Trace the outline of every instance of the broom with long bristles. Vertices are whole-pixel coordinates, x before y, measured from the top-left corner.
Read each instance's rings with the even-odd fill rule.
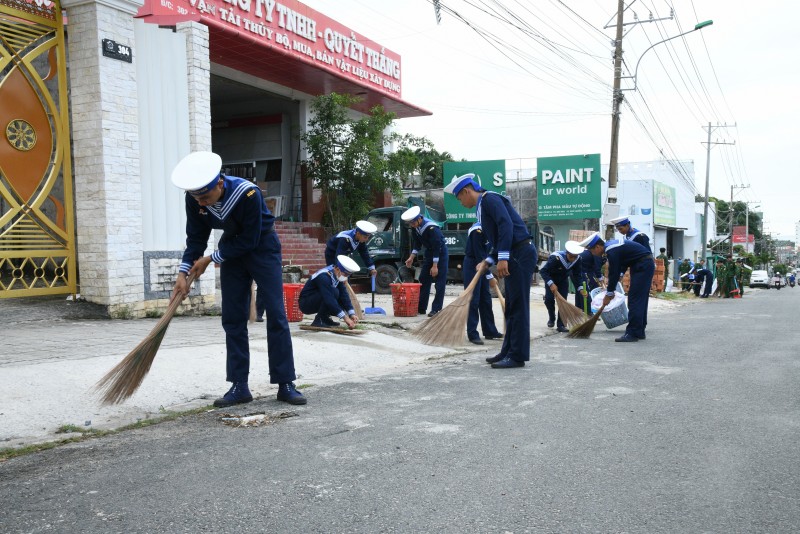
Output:
[[[605,302],[595,314],[583,323],[570,329],[570,331],[566,337],[571,338],[585,339],[589,337],[593,331],[595,326],[603,311],[606,305]]]
[[[357,318],[362,321],[363,317],[363,312],[357,297],[354,291],[347,280],[344,283],[346,287],[349,297]]]
[[[427,319],[421,326],[414,331],[414,335],[426,344],[445,346],[455,346],[463,344],[466,332],[466,322],[469,311],[469,306],[473,292],[480,278],[483,274],[484,267],[481,267],[475,275],[470,283],[457,299],[431,318]]]
[[[141,342],[118,364],[111,370],[95,385],[95,389],[102,394],[101,398],[102,404],[117,404],[126,400],[138,389],[149,370],[170,323],[178,307],[184,299],[177,297],[173,297],[166,312],[145,339]],[[195,277],[194,273],[187,278],[187,287],[191,287]]]
[[[557,302],[559,318],[569,329],[580,325],[586,322],[587,318],[583,311],[576,306],[570,303],[557,291],[554,294]]]

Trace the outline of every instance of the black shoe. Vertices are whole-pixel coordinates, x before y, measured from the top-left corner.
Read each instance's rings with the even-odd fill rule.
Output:
[[[317,314],[312,322],[310,326],[315,327],[321,328],[325,328],[327,327],[323,320],[321,315]]]
[[[555,323],[555,321],[551,320],[547,322],[547,327],[551,328],[554,327]]]
[[[506,357],[501,354],[499,354],[492,357],[488,357],[485,359],[487,363],[492,364],[502,361],[502,360]]]
[[[638,342],[639,338],[630,335],[626,333],[622,336],[618,338],[615,339],[615,342]]]
[[[503,339],[503,334],[498,333],[497,335],[484,336],[484,339],[489,340],[499,340]]]
[[[569,332],[569,329],[564,326],[558,326],[557,329],[558,332],[563,333]]]
[[[477,339],[470,339],[469,341],[474,344],[477,345],[484,345],[484,342],[479,338],[475,338]]]
[[[492,363],[491,366],[492,368],[501,369],[524,367],[526,362],[522,361],[517,361],[507,357],[498,362]]]
[[[278,386],[277,400],[286,402],[295,405],[304,405],[307,403],[307,399],[296,389],[293,383],[283,383]]]
[[[234,382],[228,392],[221,398],[215,400],[213,404],[216,407],[228,407],[233,405],[251,402],[253,398],[249,390],[247,382]]]
[[[643,340],[647,339],[646,338],[646,334],[642,334],[641,336],[638,336],[638,339]]]
[[[256,322],[264,322],[264,318],[262,317],[257,317],[256,320]]]
[[[329,327],[339,327],[340,323],[331,319],[330,316],[323,316],[322,319],[324,326]]]
[[[437,310],[439,311],[431,311],[429,314],[428,312],[428,317],[433,317],[438,314],[441,310]]]

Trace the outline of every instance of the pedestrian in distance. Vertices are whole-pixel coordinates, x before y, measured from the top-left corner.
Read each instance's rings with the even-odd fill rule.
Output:
[[[360,220],[356,222],[354,229],[342,231],[332,237],[327,241],[324,254],[327,266],[335,265],[337,257],[343,255],[348,257],[357,252],[371,276],[375,276],[377,273],[375,265],[368,252],[367,244],[378,229],[374,224],[367,221]]]
[[[667,287],[667,282],[669,278],[669,259],[666,253],[666,248],[662,247],[660,249],[660,254],[655,259],[661,259],[663,263],[664,269],[664,285],[661,291],[666,291]]]
[[[474,344],[480,345],[484,344],[477,330],[479,320],[484,338],[488,340],[500,339],[504,336],[499,332],[496,326],[492,309],[492,298],[489,287],[494,277],[491,272],[487,272],[478,282],[473,291],[472,298],[469,305],[469,311],[467,319],[467,336],[469,341]],[[476,222],[468,230],[467,244],[462,268],[464,288],[468,286],[477,272],[477,266],[490,254],[491,246],[481,228],[481,224]]]
[[[222,296],[222,324],[226,337],[226,381],[233,383],[228,392],[213,402],[218,408],[250,402],[253,398],[248,385],[250,362],[248,324],[252,282],[268,290],[264,293],[270,382],[278,385],[277,399],[292,404],[306,404],[306,399],[293,385],[296,378],[291,337],[283,301],[281,245],[274,229],[274,217],[266,206],[259,188],[248,180],[221,174],[221,157],[211,152],[194,152],[182,159],[173,170],[171,178],[174,185],[185,190],[186,230],[186,246],[172,294],[185,298],[189,291],[187,278],[190,273],[200,277],[212,262],[219,266]],[[204,256],[212,230],[223,230],[217,250]]]
[[[358,318],[346,289],[345,285],[350,275],[361,270],[358,265],[351,257],[344,255],[339,255],[332,264],[318,271],[306,282],[299,295],[299,307],[301,312],[305,314],[317,314],[310,326],[322,328],[333,328],[341,325],[330,318],[334,315],[344,321],[349,329],[354,329],[358,322]]]
[[[550,329],[556,324],[558,332],[570,332],[562,320],[560,311],[556,320],[556,299],[555,295],[557,291],[566,300],[569,288],[569,280],[571,279],[576,291],[581,293],[584,298],[588,298],[588,294],[582,287],[583,276],[580,255],[585,250],[577,241],[566,241],[565,250],[553,252],[540,270],[540,274],[548,289],[544,295],[544,302],[549,316],[547,325]]]
[[[640,244],[649,250],[651,250],[649,237],[643,232],[637,229],[633,228],[631,222],[627,216],[623,216],[612,219],[610,223],[614,225],[617,231],[621,233],[625,241],[634,241]]]
[[[616,342],[635,342],[646,339],[647,313],[650,291],[655,268],[651,251],[635,241],[619,241],[614,239],[604,242],[600,237],[599,233],[595,233],[580,244],[597,256],[605,254],[608,259],[609,270],[608,289],[603,301],[604,305],[610,304],[616,294],[613,290],[617,285],[620,277],[625,271],[630,270],[630,284],[628,292],[628,322],[625,334],[615,339]]]
[[[442,310],[445,293],[448,267],[448,251],[441,228],[433,221],[423,216],[418,206],[413,206],[404,212],[401,216],[402,221],[406,222],[413,230],[412,235],[413,248],[405,263],[406,267],[411,268],[414,261],[422,249],[424,249],[423,263],[419,279],[421,284],[418,308],[418,314],[426,314],[432,286],[435,286],[436,293],[431,306],[431,310],[428,316],[432,317]]]
[[[474,179],[473,173],[454,178],[445,188],[446,193],[454,195],[465,208],[476,208],[477,222],[481,224],[482,230],[493,247],[492,254],[483,260],[489,265],[497,264],[497,277],[505,279],[506,309],[505,335],[500,353],[486,360],[494,368],[505,369],[523,367],[530,358],[530,290],[533,271],[537,261],[537,253],[530,234],[522,219],[505,196],[483,189]]]

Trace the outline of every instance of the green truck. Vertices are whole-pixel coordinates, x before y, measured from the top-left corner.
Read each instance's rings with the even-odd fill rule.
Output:
[[[409,257],[412,246],[412,229],[402,222],[401,215],[409,206],[392,206],[370,210],[366,219],[377,227],[377,231],[368,244],[369,253],[375,264],[377,272],[376,283],[376,292],[386,294],[391,292],[390,284],[401,281],[410,282],[415,278],[415,272],[406,268],[404,262]],[[446,228],[443,214],[424,205],[419,198],[411,198],[408,204],[420,206],[425,214],[441,226],[449,256],[448,282],[459,283],[463,282],[462,267],[466,247],[469,224],[461,223],[454,228]],[[531,235],[535,236],[540,258],[546,259],[553,247],[554,237],[538,231],[538,225],[533,222],[529,224]],[[359,255],[354,253],[353,257],[363,269],[365,267]],[[415,266],[422,265],[419,257]]]

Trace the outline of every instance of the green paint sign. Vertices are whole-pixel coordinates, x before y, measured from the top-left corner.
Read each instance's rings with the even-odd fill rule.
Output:
[[[484,189],[504,194],[506,190],[506,183],[505,160],[487,160],[489,161],[459,162],[443,162],[443,187],[450,183],[452,179],[472,172],[476,176],[475,181]],[[444,198],[447,223],[473,222],[477,221],[475,208],[468,209],[462,206],[455,196],[445,193]]]
[[[654,180],[653,185],[653,191],[654,197],[653,201],[654,209],[654,224],[666,226],[676,226],[676,193],[674,188]]]
[[[593,218],[599,218],[602,212],[600,162],[600,154],[540,158],[537,159],[537,188],[538,216],[540,220],[551,220]]]

